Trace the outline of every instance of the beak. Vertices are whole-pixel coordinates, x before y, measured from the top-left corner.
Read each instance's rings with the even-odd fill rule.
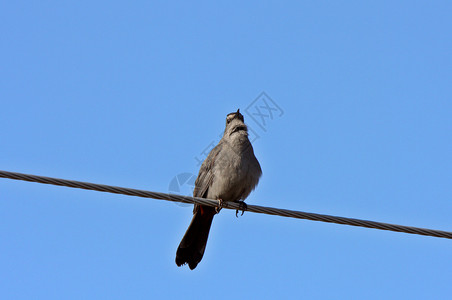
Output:
[[[237,113],[240,113],[239,109],[240,110],[239,108],[237,111]]]

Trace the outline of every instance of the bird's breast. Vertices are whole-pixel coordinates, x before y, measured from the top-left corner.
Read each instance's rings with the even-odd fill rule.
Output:
[[[208,193],[208,198],[219,199],[226,201],[237,201],[246,198],[256,185],[260,175],[260,168],[252,150],[253,149],[244,149],[246,150],[241,152],[231,151],[222,151],[216,159],[214,169],[214,177]]]

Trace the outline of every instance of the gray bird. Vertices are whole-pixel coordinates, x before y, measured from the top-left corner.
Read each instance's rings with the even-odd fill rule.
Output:
[[[260,165],[254,154],[253,148],[248,138],[247,126],[245,125],[243,115],[238,111],[228,114],[226,120],[226,126],[223,137],[215,148],[213,148],[201,166],[195,185],[193,196],[229,202],[230,201],[242,203],[256,186],[262,173]],[[193,212],[194,216],[177,250],[175,262],[176,260],[177,267],[188,263],[189,268],[193,270],[202,259],[205,249],[212,221],[214,216],[217,212],[216,208],[208,206],[200,205],[195,204]]]

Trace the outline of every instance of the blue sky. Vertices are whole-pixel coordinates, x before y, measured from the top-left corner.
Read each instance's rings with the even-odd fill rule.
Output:
[[[452,208],[452,74],[451,4],[447,1],[387,1],[223,2],[65,1],[5,1],[0,4],[0,169],[18,172],[167,192],[172,179],[181,173],[197,174],[203,150],[223,132],[226,115],[238,108],[254,110],[264,91],[281,110],[261,127],[245,112],[245,120],[257,135],[253,145],[264,172],[258,187],[249,197],[247,203],[452,231],[450,212]],[[154,297],[197,299],[211,298],[404,299],[448,299],[452,291],[452,244],[450,240],[248,213],[237,219],[233,211],[223,211],[215,217],[204,258],[194,271],[174,265],[175,251],[191,219],[191,207],[168,202],[0,179],[0,293],[3,299],[142,299]],[[180,193],[187,193],[190,187],[183,185]]]

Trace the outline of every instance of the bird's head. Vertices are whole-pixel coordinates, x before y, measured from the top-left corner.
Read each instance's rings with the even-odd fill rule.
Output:
[[[243,133],[247,134],[247,127],[244,122],[244,117],[243,117],[238,108],[237,112],[234,112],[227,115],[226,122],[225,135],[226,135],[230,136],[236,133]]]

